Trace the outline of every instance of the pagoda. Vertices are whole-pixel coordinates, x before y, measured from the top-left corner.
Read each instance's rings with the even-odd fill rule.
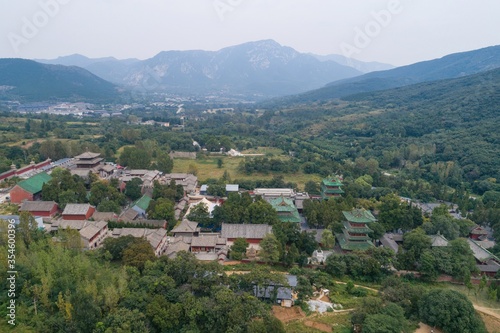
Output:
[[[343,211],[343,214],[346,220],[343,223],[343,228],[342,233],[336,234],[339,244],[343,251],[366,250],[374,246],[369,235],[372,231],[368,225],[372,223],[376,222],[376,218],[372,215],[372,213],[364,209],[355,209],[351,211]]]
[[[281,222],[288,222],[299,223],[301,222],[301,218],[297,209],[293,202],[290,198],[286,198],[282,196],[269,200],[269,202],[272,206],[277,212],[278,218]]]
[[[102,154],[98,153],[86,152],[84,153],[74,157],[76,167],[80,169],[91,169],[97,167],[104,159],[99,156]]]
[[[343,186],[342,182],[342,178],[339,176],[332,176],[322,180],[321,187],[321,195],[322,199],[327,200],[327,199],[340,197],[344,192],[341,188]]]

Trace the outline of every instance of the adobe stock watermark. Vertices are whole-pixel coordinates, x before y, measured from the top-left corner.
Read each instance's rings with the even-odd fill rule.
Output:
[[[213,7],[218,16],[221,21],[224,21],[225,17],[226,14],[232,12],[239,6],[243,3],[244,0],[214,0],[213,3]]]
[[[10,219],[12,220],[8,220],[7,239],[7,262],[8,268],[7,275],[8,273],[7,282],[7,295],[8,299],[7,308],[7,323],[15,327],[16,323],[16,281],[17,277],[16,264],[16,238],[15,219]]]
[[[366,23],[363,27],[356,26],[354,29],[354,37],[352,43],[341,42],[340,46],[341,52],[346,58],[350,59],[353,54],[359,54],[363,49],[367,48],[376,37],[380,35],[384,28],[388,27],[391,23],[394,16],[400,14],[403,10],[400,0],[390,0],[387,4],[386,9],[382,9],[378,11],[372,11],[370,15],[372,19]]]
[[[20,47],[27,44],[38,35],[42,28],[48,25],[51,20],[60,13],[61,7],[67,4],[73,0],[41,0],[38,2],[39,8],[31,15],[21,17],[21,26],[18,32],[9,32],[7,37],[13,49],[16,53],[20,53]]]

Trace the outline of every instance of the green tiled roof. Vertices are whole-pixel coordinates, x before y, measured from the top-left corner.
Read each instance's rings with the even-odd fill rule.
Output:
[[[294,205],[292,200],[288,198],[281,196],[282,197],[275,198],[270,200],[269,202],[277,212],[289,212],[297,209]]]
[[[29,192],[34,194],[42,191],[43,184],[51,180],[51,176],[44,172],[42,172],[18,183],[17,185]]]
[[[294,211],[296,212],[291,212],[289,215],[287,211],[287,214],[280,214],[278,211],[278,217],[281,222],[287,222],[300,223],[301,221],[300,215],[299,215],[298,211]]]
[[[293,203],[292,199],[286,198],[282,196],[271,200],[269,202],[272,206],[278,213],[278,218],[283,222],[289,222],[300,223],[301,219],[297,209]]]
[[[344,228],[348,231],[350,232],[357,233],[369,233],[374,232],[368,227],[354,227],[350,225],[348,221],[343,221]]]
[[[338,176],[336,176],[332,177],[326,178],[322,180],[322,184],[323,184],[326,186],[341,186],[343,185],[342,182]]]
[[[346,219],[350,222],[361,223],[368,223],[375,222],[376,218],[372,215],[372,213],[364,209],[355,209],[351,211],[343,211],[343,214]]]
[[[135,202],[131,207],[136,206],[140,208],[145,211],[146,211],[152,199],[148,196],[147,195],[143,195],[142,197]]]
[[[345,235],[343,234],[336,234],[336,237],[340,246],[343,250],[351,251],[358,250],[362,251],[367,250],[372,247],[374,246],[372,242],[368,240],[366,241],[349,241],[345,239]]]

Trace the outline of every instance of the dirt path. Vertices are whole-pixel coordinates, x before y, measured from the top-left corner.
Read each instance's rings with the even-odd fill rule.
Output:
[[[499,320],[500,320],[500,314],[496,313],[490,310],[500,310],[500,309],[491,308],[487,308],[479,306],[473,303],[475,310],[491,316]]]
[[[358,285],[354,284],[355,287],[363,288],[369,290],[376,292],[379,292],[379,290],[373,288],[360,285]],[[346,282],[338,281],[334,280],[335,283],[343,284],[347,284]]]
[[[413,333],[430,333],[432,328],[432,327],[429,326],[421,322],[419,324],[419,328]],[[434,333],[441,333],[441,331],[437,329],[434,329]]]

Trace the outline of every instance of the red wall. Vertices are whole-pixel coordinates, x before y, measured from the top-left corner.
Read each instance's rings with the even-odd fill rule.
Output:
[[[71,215],[63,214],[62,216],[64,220],[87,220],[93,215],[95,211],[95,207],[92,207],[92,205],[84,216],[84,214],[80,215]]]
[[[251,244],[258,244],[263,240],[261,239],[246,239],[247,242]],[[237,238],[229,238],[226,240],[234,242]]]
[[[21,186],[16,185],[10,192],[10,199],[12,203],[20,204],[22,201],[27,200],[32,201],[35,199],[34,198],[33,194],[27,191],[20,187]]]
[[[33,216],[48,217],[55,215],[55,214],[58,210],[58,206],[55,204],[51,210],[49,211],[51,212],[45,211],[30,211],[30,212]]]

